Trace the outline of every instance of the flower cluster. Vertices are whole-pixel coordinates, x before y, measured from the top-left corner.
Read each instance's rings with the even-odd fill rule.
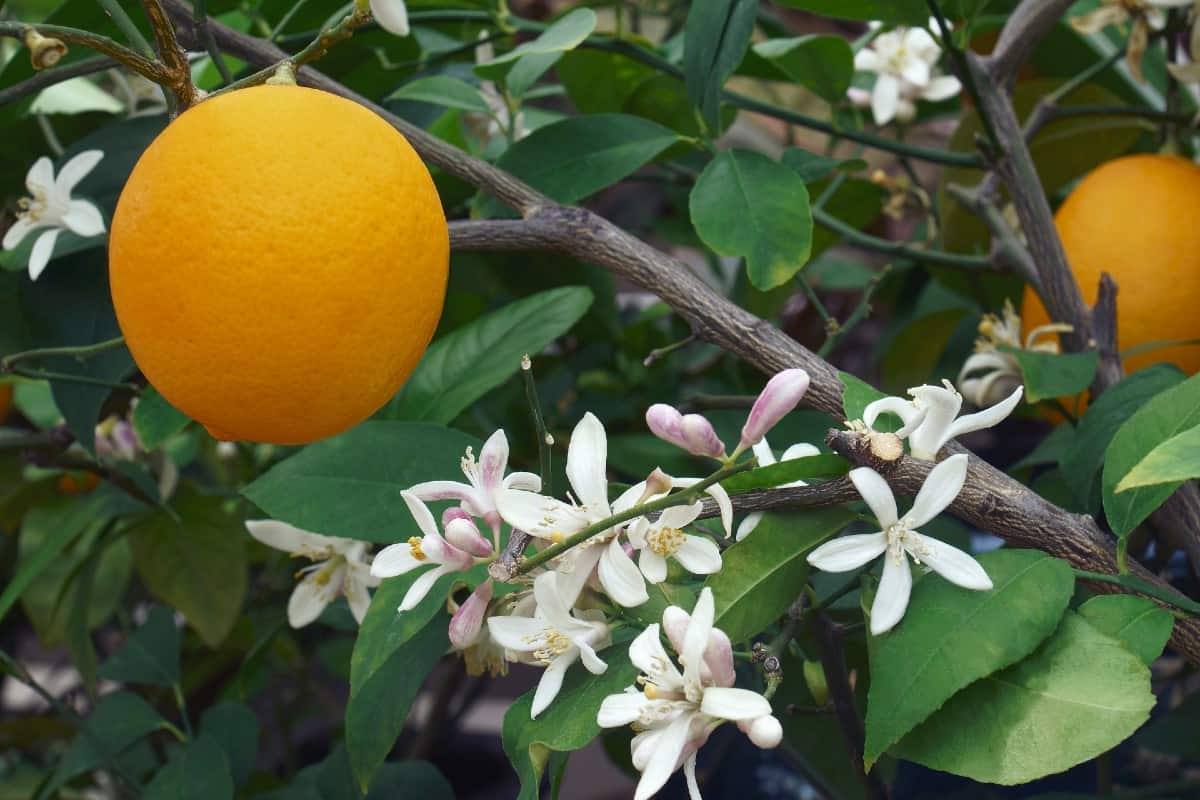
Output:
[[[870,93],[854,87],[849,90],[849,99],[856,105],[870,107],[876,124],[884,125],[895,119],[905,123],[916,117],[916,100],[941,101],[957,95],[961,89],[960,81],[952,76],[940,74],[937,67],[943,49],[926,29],[918,27],[897,27],[874,36],[866,46],[855,54],[855,68],[860,71],[874,73],[876,78]],[[930,19],[930,29],[936,24]]]

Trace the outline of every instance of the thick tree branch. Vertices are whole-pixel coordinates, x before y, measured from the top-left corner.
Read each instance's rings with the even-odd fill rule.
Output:
[[[1028,61],[1036,44],[1046,35],[1072,4],[1075,0],[1024,0],[1010,16],[999,36],[996,45],[988,59],[988,72],[998,85],[1009,86],[1020,68]]]
[[[142,0],[142,4],[154,34],[159,57],[165,69],[166,81],[162,83],[174,96],[180,113],[196,102],[196,88],[192,82],[190,65],[185,53],[178,43],[174,28],[169,20],[160,0]]]

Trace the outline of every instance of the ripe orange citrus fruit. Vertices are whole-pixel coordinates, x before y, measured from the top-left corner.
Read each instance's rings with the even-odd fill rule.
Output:
[[[259,86],[217,96],[195,105],[166,128],[141,156],[119,198],[110,233],[110,283],[118,320],[136,364],[164,397],[219,438],[295,445],[334,435],[365,419],[388,401],[409,375],[431,339],[442,310],[448,271],[448,229],[432,176],[403,136],[379,117],[358,104],[326,92],[292,86]]]
[[[1131,155],[1105,163],[1088,174],[1067,197],[1054,218],[1072,270],[1088,305],[1095,303],[1101,272],[1109,272],[1117,283],[1118,345],[1122,351],[1151,342],[1200,338],[1200,320],[1190,311],[1200,300],[1200,167],[1180,157],[1155,155]],[[1156,362],[1172,362],[1189,374],[1200,371],[1200,346],[1178,346],[1152,350],[1123,360],[1127,373]],[[1048,321],[1047,313],[1035,294],[1027,289],[1022,311],[1026,331]]]

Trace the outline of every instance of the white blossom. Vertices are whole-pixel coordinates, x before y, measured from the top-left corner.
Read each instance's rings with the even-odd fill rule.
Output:
[[[1036,327],[1021,342],[1022,322],[1010,302],[1006,300],[1002,315],[985,314],[978,327],[980,336],[976,341],[973,354],[966,360],[958,376],[958,382],[964,396],[978,407],[990,406],[1003,400],[1022,384],[1022,375],[1019,363],[1013,354],[1000,349],[1004,347],[1056,354],[1061,350],[1056,339],[1044,339],[1046,335],[1072,331],[1071,324],[1053,323]]]
[[[850,92],[851,100],[858,104],[869,104],[876,124],[883,125],[893,120],[908,121],[915,117],[917,100],[940,101],[954,96],[962,89],[958,79],[952,76],[937,74],[936,65],[941,56],[941,48],[929,32],[921,27],[898,27],[875,36],[866,46],[855,54],[855,69],[876,74],[876,80],[868,96],[860,90]],[[930,27],[936,23],[930,19]]]
[[[90,202],[70,197],[78,183],[90,173],[103,157],[103,151],[89,150],[78,154],[64,164],[56,177],[49,157],[40,157],[31,167],[25,180],[29,196],[20,200],[17,220],[7,231],[2,242],[3,250],[14,250],[32,231],[47,228],[36,240],[29,258],[28,269],[31,280],[36,280],[44,270],[51,258],[56,240],[61,230],[68,230],[83,238],[103,234],[106,229],[99,209]]]
[[[912,457],[924,460],[935,460],[939,451],[951,440],[967,433],[991,427],[1008,417],[1019,402],[1023,392],[1023,386],[1017,386],[1007,398],[997,404],[975,413],[959,417],[963,398],[948,380],[941,386],[924,385],[908,389],[911,400],[895,397],[885,397],[871,403],[864,409],[863,422],[869,428],[873,428],[875,422],[882,413],[892,413],[900,417],[904,425],[896,434],[907,439]]]

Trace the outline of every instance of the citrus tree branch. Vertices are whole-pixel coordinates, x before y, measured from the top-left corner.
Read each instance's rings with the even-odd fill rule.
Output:
[[[404,134],[427,162],[499,198],[520,213],[523,219],[459,224],[452,227],[452,246],[462,249],[520,249],[561,251],[602,267],[665,300],[698,337],[723,349],[768,374],[796,367],[808,370],[811,380],[805,403],[841,420],[843,387],[836,369],[771,324],[721,296],[679,260],[643,242],[607,220],[583,208],[558,205],[508,173],[463,152],[367,100],[309,67],[298,72],[300,82],[345,96],[370,107]],[[1033,547],[1066,559],[1076,568],[1108,574],[1117,571],[1114,541],[1090,516],[1073,514],[1049,502],[1008,475],[973,457],[966,486],[951,510],[964,519],[1018,547]],[[261,67],[288,57],[279,47],[210,20],[209,26],[220,49]],[[1200,665],[1200,620],[1178,620],[1172,640],[1176,649],[1194,663]],[[896,489],[914,495],[931,465],[914,461],[904,463]],[[192,9],[182,0],[164,0],[186,41],[193,42]],[[1167,592],[1174,589],[1131,560],[1131,571]],[[1116,584],[1096,584],[1099,590],[1122,591]],[[1035,177],[1027,192],[1040,192]]]
[[[187,109],[196,102],[196,88],[192,82],[190,67],[186,54],[177,41],[175,30],[162,5],[160,0],[142,0],[142,4],[154,34],[159,58],[163,66],[166,80],[160,82],[174,96],[175,106],[173,110],[177,113]]]
[[[64,26],[39,24],[33,25],[27,23],[12,21],[0,21],[0,37],[8,37],[24,41],[31,30],[44,37],[58,40],[67,45],[77,45],[99,52],[120,63],[146,78],[157,83],[163,83],[168,77],[162,64],[144,56],[110,38],[79,29]]]

